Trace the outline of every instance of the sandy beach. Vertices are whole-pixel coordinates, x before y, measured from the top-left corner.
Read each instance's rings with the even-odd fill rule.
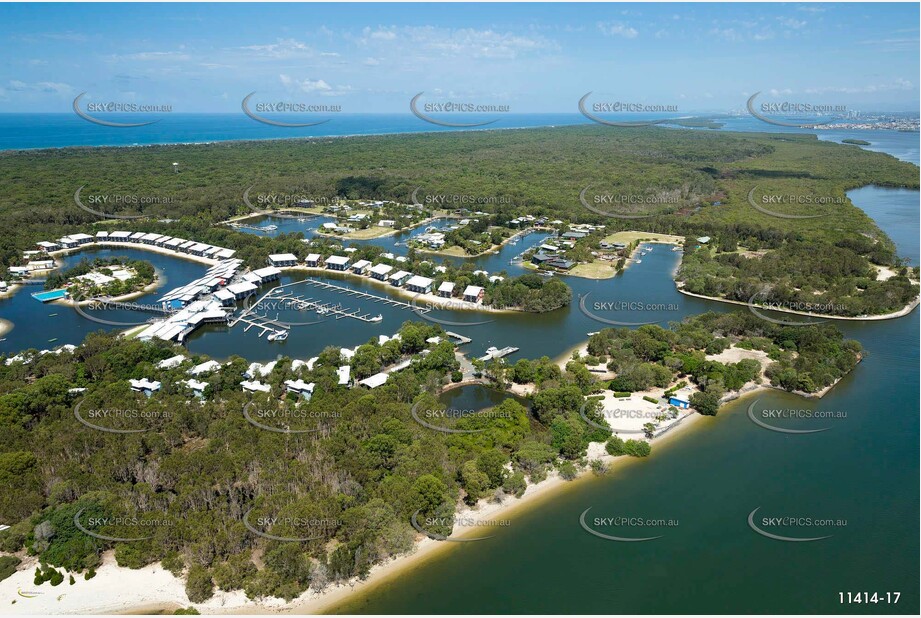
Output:
[[[0,319],[0,337],[1,337],[12,330],[14,325],[11,321],[1,318]]]

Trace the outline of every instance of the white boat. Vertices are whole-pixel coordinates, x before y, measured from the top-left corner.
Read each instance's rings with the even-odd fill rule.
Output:
[[[371,322],[381,322],[383,318],[381,313],[377,316],[374,316],[376,317],[370,319]]]
[[[637,264],[642,263],[642,260],[641,259],[637,259],[636,262]]]
[[[270,341],[283,341],[287,339],[288,335],[288,330],[277,330],[268,335],[267,339]]]

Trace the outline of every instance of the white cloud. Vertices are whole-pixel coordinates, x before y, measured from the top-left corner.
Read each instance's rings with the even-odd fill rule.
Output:
[[[597,25],[600,31],[606,36],[618,36],[630,39],[636,38],[639,33],[637,30],[625,24],[618,22],[599,22]]]
[[[8,83],[9,90],[17,92],[32,92],[53,94],[62,95],[67,95],[74,92],[74,88],[68,84],[59,82],[42,81],[29,83],[18,80],[10,80]]]
[[[322,79],[312,79],[308,78],[301,80],[297,79],[285,74],[280,74],[279,78],[283,86],[290,91],[305,93],[314,95],[327,96],[338,96],[347,93],[353,89],[348,86],[340,86],[334,87]]]
[[[297,57],[312,56],[314,52],[312,48],[306,44],[297,40],[288,38],[289,39],[278,39],[275,43],[250,45],[237,48],[237,49],[256,56],[281,59]]]

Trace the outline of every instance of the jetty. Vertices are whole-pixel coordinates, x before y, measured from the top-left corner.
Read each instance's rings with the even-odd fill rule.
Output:
[[[499,359],[519,351],[518,347],[507,346],[501,349],[495,347],[491,347],[486,350],[486,354],[478,359],[484,362],[495,359]]]
[[[380,303],[398,308],[412,310],[418,313],[427,313],[432,309],[422,306],[416,306],[412,304],[385,296],[377,295],[330,283],[322,280],[312,278],[308,278],[298,283],[310,285],[317,287],[336,291],[346,295],[365,300],[370,300],[371,302]]]

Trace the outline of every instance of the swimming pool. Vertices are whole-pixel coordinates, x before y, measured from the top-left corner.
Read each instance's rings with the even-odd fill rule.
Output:
[[[68,293],[66,289],[60,289],[56,290],[52,290],[43,292],[33,293],[30,295],[37,300],[43,303],[67,297]]]

